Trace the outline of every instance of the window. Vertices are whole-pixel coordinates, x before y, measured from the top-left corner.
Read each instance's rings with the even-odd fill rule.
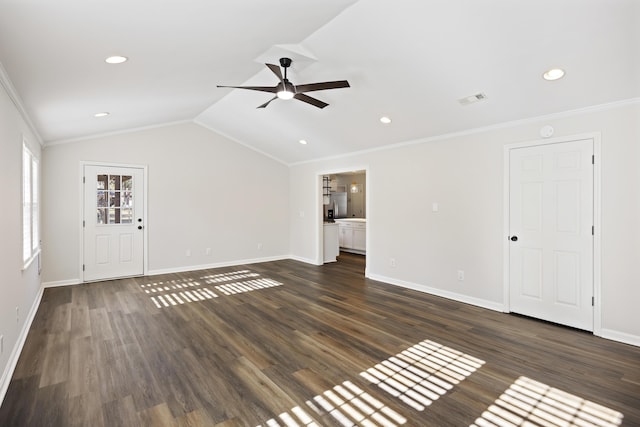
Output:
[[[39,251],[40,247],[39,216],[39,164],[38,160],[24,143],[23,146],[23,246],[23,261],[26,268],[35,258]]]
[[[97,224],[133,224],[133,176],[129,175],[115,175],[97,174]]]

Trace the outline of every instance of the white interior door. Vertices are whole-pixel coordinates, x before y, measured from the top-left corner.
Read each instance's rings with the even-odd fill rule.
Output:
[[[144,274],[144,170],[140,168],[99,166],[95,165],[84,165],[84,172],[83,281],[102,280]]]
[[[510,149],[509,214],[510,227],[509,274],[509,297],[510,311],[586,330],[593,331],[593,223],[594,213],[593,154],[593,140],[584,140]]]

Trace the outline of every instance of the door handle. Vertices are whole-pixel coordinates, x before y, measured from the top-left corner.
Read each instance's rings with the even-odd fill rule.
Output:
[[[143,228],[142,224],[141,226],[140,224],[137,228],[140,230],[144,229]]]
[[[518,239],[518,237],[516,236],[511,236],[510,239],[511,241],[516,242]]]

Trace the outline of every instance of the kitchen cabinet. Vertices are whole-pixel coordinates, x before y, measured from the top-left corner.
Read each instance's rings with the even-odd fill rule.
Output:
[[[339,224],[339,246],[345,248],[351,248],[353,245],[353,230],[351,226],[347,224]]]
[[[339,244],[340,248],[350,252],[360,253],[364,254],[366,250],[366,219],[360,218],[347,218],[343,219],[335,219],[339,226]]]
[[[325,223],[323,226],[323,263],[335,262],[337,261],[337,257],[339,254],[339,228],[338,224],[334,223]]]
[[[353,227],[352,248],[357,250],[364,251],[366,250],[366,228],[362,227]]]

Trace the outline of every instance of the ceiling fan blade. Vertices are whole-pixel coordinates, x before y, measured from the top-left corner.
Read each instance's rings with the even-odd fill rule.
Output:
[[[282,74],[279,66],[274,64],[265,64],[279,79],[282,83],[283,81],[283,76]]]
[[[336,81],[315,83],[298,85],[295,86],[297,93],[308,92],[314,91],[331,89],[344,88],[350,87],[349,83],[345,79],[340,81]]]
[[[258,91],[273,93],[277,93],[277,86],[229,86],[217,85],[218,88],[231,88],[244,89]]]
[[[273,100],[277,99],[277,96],[274,97],[265,103],[257,107],[258,108],[266,108]]]
[[[317,99],[311,97],[302,93],[295,93],[294,98],[304,102],[315,106],[322,109],[329,105],[329,104],[326,103]]]

